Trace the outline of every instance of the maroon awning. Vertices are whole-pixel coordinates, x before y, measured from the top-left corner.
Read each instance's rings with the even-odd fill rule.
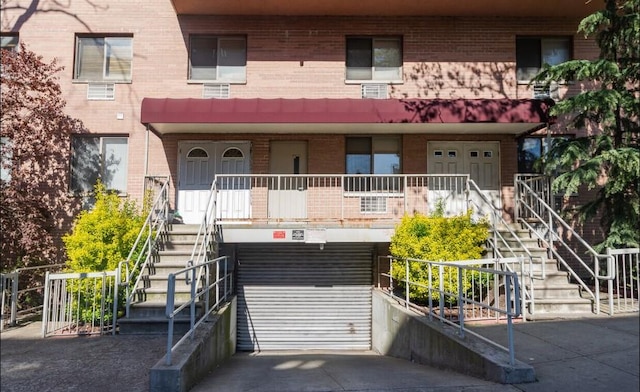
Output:
[[[436,128],[427,125],[462,124],[485,124],[484,130],[487,124],[494,124],[495,133],[520,133],[550,123],[548,112],[553,102],[540,100],[482,99],[459,99],[453,100],[431,99],[280,99],[201,99],[143,98],[140,121],[160,134],[175,133],[241,131],[250,132],[275,128],[293,132],[301,126],[318,131],[336,129],[359,129],[358,125],[376,126],[391,129],[407,128],[417,132]],[[306,132],[300,129],[295,132]]]

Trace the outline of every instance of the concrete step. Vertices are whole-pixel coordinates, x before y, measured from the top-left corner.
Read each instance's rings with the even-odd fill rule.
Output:
[[[593,304],[591,300],[584,298],[535,298],[535,305],[534,314],[553,314],[586,313],[593,314]]]
[[[123,317],[118,320],[119,334],[167,334],[169,319],[166,315],[166,303],[158,301],[149,301],[142,303],[135,303],[131,305],[129,317]],[[187,307],[174,316],[174,334],[184,335],[190,328],[190,307]],[[196,307],[196,319],[203,314],[203,306],[197,302]],[[175,306],[179,306],[183,303],[179,303]]]
[[[534,296],[536,300],[541,299],[561,299],[582,298],[580,291],[576,286],[540,287],[536,287],[534,284]]]

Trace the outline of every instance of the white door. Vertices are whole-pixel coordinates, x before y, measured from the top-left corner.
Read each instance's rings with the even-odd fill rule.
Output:
[[[245,142],[235,143],[225,142],[192,141],[194,142],[180,142],[179,147],[179,174],[177,202],[179,214],[185,224],[201,224],[209,200],[211,187],[216,173],[235,174],[248,174],[250,170],[249,143]],[[225,184],[226,190],[234,190],[243,191],[233,195],[233,192],[225,193],[219,196],[225,203],[217,205],[217,212],[225,216],[230,216],[235,213],[239,216],[248,216],[249,206],[249,193],[246,178],[241,185],[239,178],[229,178]]]
[[[270,146],[270,174],[281,174],[281,178],[274,178],[269,185],[269,198],[268,203],[270,219],[303,219],[307,217],[307,190],[308,186],[306,177],[298,177],[298,175],[307,173],[307,143],[303,141],[273,141]]]
[[[215,150],[212,143],[199,143],[182,143],[179,148],[180,162],[178,188],[178,211],[184,223],[191,224],[201,223],[209,198],[211,186],[214,178],[215,171]]]
[[[250,180],[249,176],[233,176],[236,175],[250,174],[250,143],[221,143],[216,146],[219,153],[219,161],[217,174],[230,175],[228,176],[218,177],[216,207],[216,218],[228,223],[235,222],[245,221],[251,217]]]
[[[493,204],[497,208],[501,208],[499,153],[499,142],[428,142],[428,174],[469,174],[471,179],[476,183],[483,193]],[[434,208],[436,203],[440,201],[444,203],[445,212],[459,211],[466,197],[464,193],[464,184],[448,182],[444,179],[430,179],[428,198],[430,208]],[[486,203],[482,202],[481,198],[474,190],[470,196],[473,208],[477,216],[484,216],[488,211]]]

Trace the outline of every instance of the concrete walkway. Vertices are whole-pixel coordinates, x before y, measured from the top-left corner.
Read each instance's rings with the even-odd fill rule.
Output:
[[[639,336],[640,320],[637,313],[632,316],[592,317],[570,320],[538,321],[515,325],[516,358],[534,365],[539,382],[516,385],[499,385],[457,373],[414,364],[398,359],[381,357],[371,352],[344,353],[338,352],[286,352],[253,354],[239,353],[213,372],[194,388],[193,392],[216,391],[361,391],[374,392],[514,391],[537,392],[569,391],[592,392],[600,391],[637,392],[640,388],[639,376],[640,358]],[[149,370],[165,353],[166,339],[161,336],[127,335],[95,337],[40,338],[40,322],[6,330],[0,334],[0,390],[13,392],[58,391],[148,391]],[[502,340],[503,326],[488,325],[473,327],[482,330],[485,336],[495,335],[495,340]]]

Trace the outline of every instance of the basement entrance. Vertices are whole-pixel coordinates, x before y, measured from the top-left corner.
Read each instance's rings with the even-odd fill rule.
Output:
[[[371,302],[373,247],[369,244],[335,244],[327,243],[322,250],[318,244],[242,244],[237,247],[238,276],[237,350],[244,351],[284,350],[297,349],[326,349],[367,350],[371,348]]]

